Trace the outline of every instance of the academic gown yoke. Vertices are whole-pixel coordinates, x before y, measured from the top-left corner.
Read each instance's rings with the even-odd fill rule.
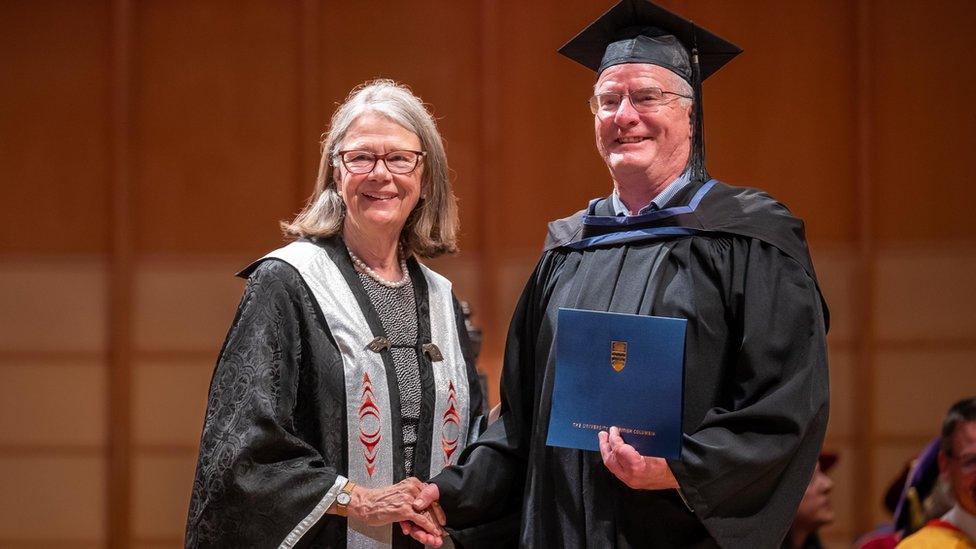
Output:
[[[572,248],[585,235],[580,213],[551,224],[548,246],[521,295],[510,327],[501,384],[502,415],[458,461],[435,478],[453,535],[467,548],[517,544],[524,547],[777,547],[788,529],[811,474],[824,436],[829,406],[825,335],[826,313],[802,234],[802,223],[764,193],[716,184],[683,222],[667,221],[653,224],[693,226],[692,234],[653,236],[599,246]],[[645,491],[628,488],[605,468],[599,453],[545,446],[554,377],[556,314],[560,307],[682,318],[687,319],[682,455],[669,463],[688,505],[675,490]],[[702,185],[691,185],[670,203],[686,206]],[[607,199],[593,213],[609,215]]]

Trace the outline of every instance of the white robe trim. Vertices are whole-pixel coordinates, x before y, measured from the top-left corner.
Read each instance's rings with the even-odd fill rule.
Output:
[[[361,487],[378,488],[393,485],[393,467],[390,394],[382,356],[366,347],[375,338],[366,319],[344,277],[325,249],[309,241],[297,241],[264,256],[284,260],[296,269],[312,292],[341,353],[345,377],[347,412],[348,478]],[[432,363],[435,391],[430,476],[436,475],[443,467],[455,463],[468,438],[470,397],[466,366],[460,345],[450,281],[421,264],[428,288],[431,338],[444,359]],[[392,526],[370,526],[350,517],[347,529],[348,548],[381,549],[392,546]],[[307,517],[299,522],[280,547],[290,548],[325,513],[346,481],[338,481]]]

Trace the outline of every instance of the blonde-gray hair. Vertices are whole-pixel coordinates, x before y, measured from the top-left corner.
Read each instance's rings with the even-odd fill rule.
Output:
[[[377,79],[354,88],[333,115],[328,132],[321,144],[321,157],[314,191],[305,207],[290,223],[282,221],[281,226],[286,235],[296,237],[329,237],[341,233],[346,210],[334,179],[334,158],[349,128],[362,114],[373,113],[381,115],[417,135],[424,152],[421,191],[423,198],[409,215],[399,238],[405,251],[428,259],[457,251],[457,234],[459,229],[457,201],[451,187],[448,164],[441,137],[432,116],[421,100],[405,86],[388,79]]]

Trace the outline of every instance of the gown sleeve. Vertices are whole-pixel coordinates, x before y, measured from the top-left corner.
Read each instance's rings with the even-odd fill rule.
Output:
[[[250,277],[234,321],[221,351],[211,383],[198,463],[191,497],[186,536],[186,547],[277,547],[293,529],[321,504],[329,507],[328,494],[334,493],[338,477],[336,469],[326,466],[320,453],[296,434],[295,417],[304,338],[309,320],[302,294],[304,287],[298,274],[293,268],[279,261],[265,261]]]
[[[716,254],[716,268],[728,290],[727,310],[733,329],[738,330],[738,344],[726,373],[725,392],[721,407],[713,404],[696,427],[686,428],[681,461],[668,461],[689,504],[711,534],[723,547],[777,547],[789,526],[812,473],[825,433],[828,414],[828,380],[824,314],[816,283],[798,263],[771,245],[752,239],[734,239],[730,253]],[[695,379],[686,379],[686,398],[696,392]]]
[[[535,374],[531,367],[535,362],[537,332],[544,309],[545,280],[550,261],[548,253],[540,263],[526,285],[515,309],[507,338],[501,382],[501,408],[499,416],[474,443],[466,448],[459,459],[459,465],[448,467],[430,481],[439,487],[440,501],[448,519],[447,529],[453,539],[466,549],[515,546],[517,542],[527,458],[529,451],[535,390]]]

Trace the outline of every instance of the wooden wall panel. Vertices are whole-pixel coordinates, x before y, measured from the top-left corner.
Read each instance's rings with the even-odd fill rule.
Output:
[[[136,77],[135,90],[136,160],[135,203],[136,247],[139,252],[197,252],[258,251],[277,246],[281,241],[277,221],[290,217],[296,208],[293,188],[297,176],[295,128],[298,121],[298,12],[295,4],[255,0],[236,3],[159,1],[135,4]]]
[[[155,455],[142,452],[137,454],[134,464],[133,531],[135,540],[151,540],[162,541],[171,547],[181,547],[195,468],[196,456],[195,452],[187,452],[169,455]]]
[[[106,369],[103,361],[79,359],[44,360],[35,358],[0,362],[0,447],[8,449],[19,447],[44,448],[54,452],[67,449],[83,448],[100,451],[106,441],[107,426],[105,420],[107,397]]]
[[[142,359],[133,366],[133,441],[137,446],[165,449],[195,449],[199,442],[203,424],[209,388],[217,353],[213,357]]]
[[[136,351],[149,353],[200,352],[215,358],[234,317],[234,312],[246,283],[233,275],[262,253],[257,251],[252,258],[237,260],[191,258],[173,261],[159,259],[140,261],[135,278],[133,321],[133,341]],[[186,314],[191,306],[194,313]]]
[[[859,418],[860,408],[858,404],[855,383],[856,356],[849,347],[829,349],[830,402],[830,413],[827,436],[827,446],[836,441],[850,442],[857,431],[855,425]]]
[[[856,234],[855,172],[854,61],[854,6],[847,0],[778,2],[709,0],[674,2],[677,10],[740,46],[745,51],[704,84],[705,129],[708,166],[712,175],[736,185],[760,187],[785,203],[806,221],[808,234],[814,240],[851,242]]]
[[[105,350],[107,333],[107,280],[106,269],[102,262],[91,258],[73,257],[44,257],[28,259],[23,257],[0,259],[0,309],[4,313],[0,318],[0,350],[24,353],[63,353],[67,352],[100,353]]]
[[[57,547],[59,541],[66,542],[64,546],[74,546],[76,542],[98,542],[106,538],[104,512],[106,503],[103,490],[106,480],[106,470],[103,457],[79,455],[55,456],[35,455],[25,460],[23,456],[0,456],[0,511],[0,539],[14,541],[31,541],[37,546]],[[6,541],[0,541],[0,545],[7,546]]]
[[[857,254],[851,245],[839,247],[813,247],[812,253],[820,287],[830,309],[830,329],[828,335],[830,344],[850,345],[859,333],[859,328],[856,324],[856,303],[855,298],[857,290]]]
[[[0,219],[0,252],[104,252],[108,246],[108,99],[108,12],[106,2],[44,2],[21,1],[0,3],[0,117],[0,202],[4,205]]]
[[[968,0],[945,0],[923,3],[900,0],[876,2],[873,43],[878,76],[872,97],[875,108],[877,203],[876,232],[881,240],[973,240],[976,236],[976,223],[972,223],[972,212],[976,205],[976,186],[972,185],[970,160],[976,137],[976,114],[969,104],[976,95],[976,74],[964,68],[976,45],[976,4]],[[924,33],[919,31],[922,20],[933,23],[933,30]]]
[[[885,342],[937,345],[947,343],[967,345],[976,352],[976,324],[972,323],[973,311],[972,282],[976,276],[976,246],[946,246],[938,241],[928,245],[881,249],[877,257],[878,273],[874,291],[878,314],[877,327],[878,339]]]
[[[976,353],[972,349],[918,348],[909,346],[901,349],[893,349],[879,352],[877,357],[878,371],[877,389],[881,398],[877,401],[878,433],[879,437],[909,438],[914,437],[923,443],[916,447],[920,450],[925,441],[938,434],[944,414],[951,404],[963,398],[976,395],[976,377],[973,366]],[[920,383],[924,379],[924,388]]]

